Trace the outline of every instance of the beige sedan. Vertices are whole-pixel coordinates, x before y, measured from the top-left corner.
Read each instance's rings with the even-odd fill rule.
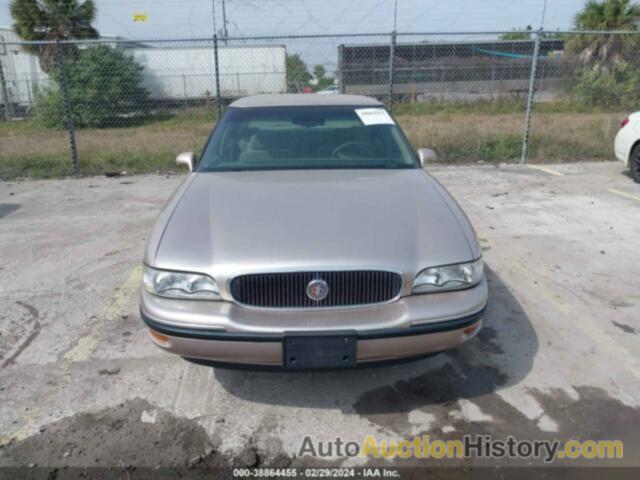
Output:
[[[479,332],[488,295],[480,249],[470,222],[452,197],[423,167],[434,154],[427,149],[414,153],[403,133],[381,103],[368,97],[345,95],[262,95],[234,101],[219,122],[199,159],[192,153],[178,155],[178,163],[185,164],[191,173],[168,201],[149,239],[145,255],[140,309],[153,341],[163,349],[193,360],[220,365],[238,365],[287,369],[347,368],[372,363],[414,358],[456,347]]]

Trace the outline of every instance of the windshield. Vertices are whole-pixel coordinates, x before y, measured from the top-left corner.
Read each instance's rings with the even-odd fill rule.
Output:
[[[408,143],[399,128],[383,108],[333,107],[316,107],[303,107],[231,108],[222,118],[206,148],[198,167],[198,171],[301,169],[372,168],[416,168],[416,163]]]

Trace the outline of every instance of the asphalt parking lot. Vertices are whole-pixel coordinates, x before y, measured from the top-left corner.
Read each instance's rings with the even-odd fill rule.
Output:
[[[640,216],[640,186],[633,183],[620,163],[567,163],[548,167],[504,166],[433,167],[432,172],[453,194],[473,221],[484,251],[492,296],[482,334],[457,350],[413,363],[354,371],[298,374],[224,370],[195,365],[153,347],[137,312],[137,292],[144,241],[163,203],[184,176],[144,176],[13,182],[0,185],[0,466],[196,466],[200,464],[279,465],[320,463],[307,457],[295,458],[306,435],[320,441],[361,440],[367,433],[396,439],[427,432],[436,438],[455,438],[467,433],[535,439],[623,439],[626,454],[615,465],[640,466],[640,295],[638,284]],[[343,460],[348,465],[362,465],[363,458]],[[343,463],[335,457],[322,462]],[[416,461],[396,460],[404,466]]]

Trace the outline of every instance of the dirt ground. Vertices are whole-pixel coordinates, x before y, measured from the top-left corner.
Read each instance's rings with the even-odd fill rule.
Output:
[[[640,466],[640,292],[638,282],[640,215],[640,186],[633,183],[621,163],[576,163],[541,167],[513,166],[434,167],[431,171],[457,198],[473,222],[484,249],[491,299],[482,333],[460,349],[412,363],[353,371],[296,374],[225,370],[196,365],[162,352],[151,344],[137,311],[137,293],[144,242],[164,201],[184,176],[141,176],[0,183],[0,466],[60,469],[67,467],[155,468],[170,467],[199,469],[204,466],[373,465],[426,465],[420,461],[329,457],[321,460],[297,455],[307,434],[317,441],[360,441],[369,434],[393,440],[427,433],[435,438],[453,439],[469,433],[526,439],[616,439],[624,441],[624,460],[563,461],[558,464]],[[467,459],[460,464],[471,467],[488,463]],[[504,461],[488,462],[506,467],[525,463]]]

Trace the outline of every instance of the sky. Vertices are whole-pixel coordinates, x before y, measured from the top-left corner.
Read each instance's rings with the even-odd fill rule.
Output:
[[[321,34],[390,32],[393,28],[394,0],[226,0],[227,24],[229,35],[238,36],[292,34]],[[212,2],[215,2],[218,30],[222,27],[222,0],[95,0],[97,7],[97,20],[94,24],[102,34],[112,34],[135,39],[211,37],[213,29],[213,15]],[[530,25],[537,29],[541,23],[544,0],[398,0],[397,30],[408,32],[445,32],[510,30]],[[548,0],[544,28],[552,30],[571,28],[574,16],[587,0]],[[9,0],[0,0],[0,26],[9,26],[13,23],[9,13]],[[138,13],[146,14],[148,20],[134,23],[133,16]]]

